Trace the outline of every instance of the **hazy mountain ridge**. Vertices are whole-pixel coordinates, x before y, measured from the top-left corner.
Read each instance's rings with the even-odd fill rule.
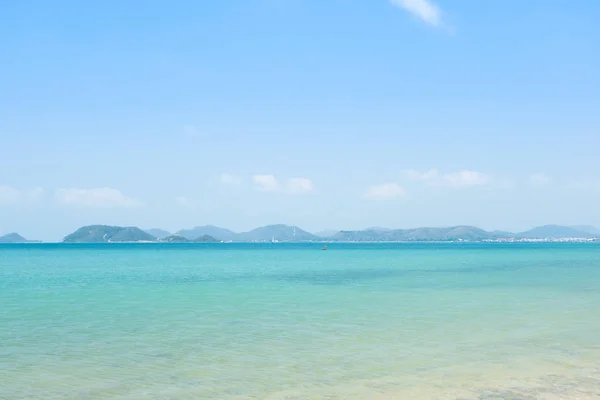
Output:
[[[527,231],[516,233],[501,231],[487,231],[477,227],[465,225],[446,227],[424,227],[409,229],[384,229],[380,228],[350,231],[340,231],[330,236],[318,236],[295,226],[278,224],[259,227],[247,232],[237,233],[227,229],[209,225],[179,231],[179,233],[158,239],[136,227],[123,227],[99,225],[86,226],[65,237],[64,242],[96,243],[103,242],[136,242],[145,241],[172,242],[218,242],[222,241],[245,242],[268,242],[272,241],[287,242],[328,241],[369,242],[441,241],[484,241],[508,239],[563,239],[574,238],[581,239],[600,238],[600,234],[592,234],[595,228],[590,226],[585,227],[586,231],[575,227],[555,225],[547,225],[536,227]]]
[[[493,232],[488,232],[476,227],[470,226],[456,226],[439,228],[426,227],[411,229],[375,230],[355,231],[341,231],[331,239],[342,241],[439,241],[451,241],[462,240],[475,241],[499,239],[505,237]]]
[[[233,241],[238,234],[228,229],[223,228],[212,225],[206,225],[202,226],[197,226],[191,229],[184,229],[180,230],[175,233],[176,235],[181,236],[190,240],[194,240],[201,237],[206,236],[210,236],[216,239],[224,241]]]
[[[517,234],[517,237],[528,238],[588,238],[600,236],[586,231],[567,226],[553,225],[543,225],[524,232]]]
[[[570,227],[576,230],[586,232],[593,235],[600,236],[600,229],[590,225],[579,225],[575,226]]]
[[[576,238],[581,239],[600,238],[600,234],[592,234],[594,227],[587,227],[587,231],[566,226],[552,225],[544,225],[524,232],[514,233],[503,231],[488,231],[472,226],[462,226],[435,228],[428,227],[412,229],[398,229],[385,231],[377,230],[351,231],[342,231],[331,238],[340,241],[456,241],[460,240],[467,241],[484,241],[506,239],[559,239]]]
[[[282,224],[276,224],[259,227],[247,232],[237,233],[227,229],[211,225],[199,226],[191,229],[179,231],[175,234],[192,240],[205,236],[211,237],[221,241],[249,242],[256,241],[270,241],[274,239],[280,241],[305,241],[316,240],[320,237],[296,227]]]
[[[327,238],[332,237],[340,232],[339,230],[321,230],[323,231],[315,232],[314,234],[315,236],[323,238]]]
[[[143,230],[147,233],[158,239],[163,239],[168,237],[173,236],[173,234],[165,230],[156,228],[151,228],[153,229],[149,229]]]

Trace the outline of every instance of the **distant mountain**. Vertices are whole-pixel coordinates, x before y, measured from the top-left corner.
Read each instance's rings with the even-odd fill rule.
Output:
[[[305,241],[318,240],[318,237],[308,232],[293,226],[283,225],[271,225],[257,228],[248,232],[238,234],[236,240],[239,241],[270,241],[273,239],[280,241]]]
[[[154,228],[152,229],[148,229],[144,231],[149,234],[158,239],[163,239],[173,235],[169,232],[161,229]]]
[[[0,243],[27,243],[36,242],[28,240],[22,236],[17,233],[12,233],[2,236],[0,236]]]
[[[327,238],[335,236],[336,234],[340,232],[341,231],[335,230],[325,230],[323,231],[322,231],[314,233],[315,236],[323,238]]]
[[[577,226],[572,226],[570,227],[579,231],[586,232],[593,235],[597,237],[600,237],[600,229],[590,225],[581,225]]]
[[[475,241],[488,240],[500,238],[506,236],[485,231],[479,228],[468,226],[456,226],[452,227],[436,228],[423,227],[425,228],[407,229],[383,230],[343,231],[332,237],[332,239],[342,241],[456,241],[460,240],[469,241]]]
[[[176,232],[176,235],[182,236],[190,240],[194,240],[198,238],[206,235],[210,236],[219,240],[226,241],[236,240],[237,234],[230,230],[223,228],[218,227],[211,225],[206,225],[204,226],[198,226],[191,229],[186,230],[186,229]]]
[[[405,236],[411,240],[417,240],[450,241],[461,240],[476,241],[496,238],[490,232],[471,226],[454,226],[456,227],[440,228],[420,228],[409,231]]]
[[[498,230],[496,230],[491,232],[492,235],[498,238],[514,238],[515,236],[515,234],[511,232]]]
[[[591,226],[573,226],[545,225],[520,233],[497,231],[490,232],[473,226],[425,227],[410,229],[397,229],[375,228],[352,231],[324,231],[316,235],[294,226],[280,224],[260,227],[244,233],[236,233],[230,230],[210,225],[197,227],[187,230],[181,230],[172,235],[165,231],[158,229],[143,231],[136,227],[127,227],[96,225],[82,227],[64,238],[64,242],[79,243],[126,242],[154,241],[187,243],[185,242],[217,242],[224,241],[247,242],[268,242],[273,240],[284,242],[296,242],[325,240],[336,241],[381,242],[428,241],[484,241],[500,239],[527,239],[600,238],[600,230]],[[30,242],[18,234],[14,233],[0,237],[0,243],[20,243]]]
[[[70,243],[91,243],[114,242],[129,242],[152,241],[156,241],[155,237],[136,227],[125,227],[97,225],[83,227],[64,238],[63,242]]]
[[[588,238],[593,237],[596,235],[572,227],[556,225],[546,225],[540,226],[527,231],[516,234],[516,237],[531,239],[560,238]]]
[[[394,229],[379,227],[370,227],[363,230],[370,231],[387,232],[391,231]]]
[[[383,241],[398,241],[402,240],[400,237],[403,231],[404,230],[396,230],[389,232],[383,232],[375,230],[359,230],[357,231],[341,231],[334,235],[330,239],[338,241],[356,241],[360,242]],[[393,234],[395,231],[398,237],[394,238]]]

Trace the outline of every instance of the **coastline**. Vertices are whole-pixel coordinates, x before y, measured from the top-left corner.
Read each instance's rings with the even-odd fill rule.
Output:
[[[283,244],[321,244],[325,243],[330,244],[479,244],[484,244],[538,243],[600,243],[600,238],[550,238],[546,239],[483,240],[421,240],[399,241],[368,241],[358,240],[354,241],[348,240],[327,240],[327,239],[311,241],[280,241],[276,242],[266,241],[231,241],[199,242],[189,241],[185,242],[155,241],[114,241],[80,242],[48,241],[33,241],[13,243],[0,243],[0,245],[28,245],[51,244],[108,244],[154,244],[177,245],[199,245],[204,246],[208,245],[245,244],[270,244],[274,245]]]

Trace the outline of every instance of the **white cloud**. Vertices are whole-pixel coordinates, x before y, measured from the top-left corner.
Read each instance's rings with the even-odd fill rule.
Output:
[[[387,183],[368,187],[364,194],[364,197],[375,200],[389,200],[400,197],[405,197],[406,193],[405,189],[400,185],[396,183]]]
[[[537,174],[532,174],[529,178],[530,183],[536,186],[545,186],[551,183],[552,179],[548,176],[542,173],[535,173]]]
[[[442,25],[442,13],[436,4],[429,0],[390,0],[393,5],[400,7],[422,20],[423,22],[436,27]]]
[[[481,186],[490,183],[491,179],[488,175],[480,172],[467,170],[463,170],[456,172],[443,175],[442,178],[443,183],[447,186],[458,187]]]
[[[312,193],[315,189],[313,182],[307,178],[291,178],[281,183],[274,175],[254,175],[252,179],[257,189],[264,192],[283,193],[293,195],[299,195]]]
[[[41,188],[28,189],[24,190],[14,188],[7,186],[0,186],[0,205],[24,204],[29,204],[37,202],[44,194],[44,190]]]
[[[111,188],[105,187],[103,188],[79,189],[78,188],[62,189],[58,189],[55,195],[58,202],[65,205],[76,205],[90,207],[133,207],[139,205],[139,203],[132,199],[122,194],[119,190]]]
[[[256,175],[251,178],[259,190],[267,192],[275,192],[279,191],[280,187],[279,183],[274,175]]]
[[[422,172],[411,170],[404,171],[402,175],[405,180],[422,182],[427,185],[432,186],[442,186],[459,188],[464,187],[481,186],[489,184],[492,180],[491,176],[480,172],[469,170],[462,170],[455,172],[445,173],[441,173],[436,169],[432,169],[427,171]]]
[[[227,173],[223,173],[222,175],[221,173],[220,179],[221,183],[225,185],[239,185],[242,183],[242,179],[240,177],[232,175]]]

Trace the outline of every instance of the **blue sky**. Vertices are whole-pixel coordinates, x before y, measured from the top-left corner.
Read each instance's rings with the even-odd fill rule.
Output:
[[[519,230],[546,223],[600,225],[600,24],[600,2],[593,0],[472,1],[468,0],[341,0],[103,1],[8,1],[0,6],[0,233],[17,231],[28,237],[55,240],[84,224],[100,223],[176,229],[212,223],[241,231],[269,223],[291,223],[313,231],[330,228],[353,229],[371,226],[405,227],[471,224],[490,229]]]

